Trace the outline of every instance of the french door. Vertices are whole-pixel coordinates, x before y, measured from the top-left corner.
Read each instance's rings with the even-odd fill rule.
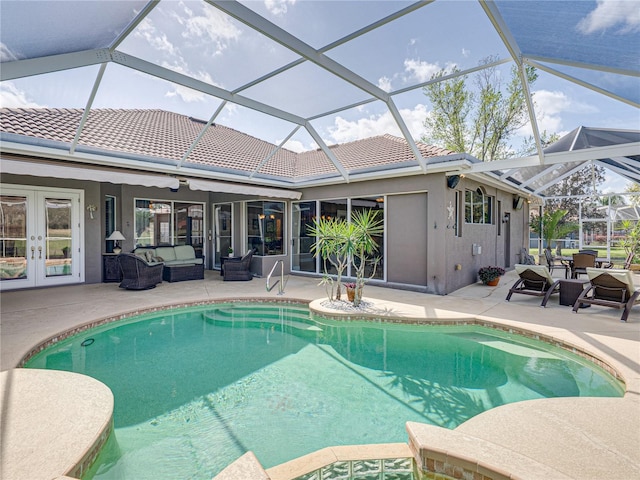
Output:
[[[0,194],[0,289],[5,290],[76,283],[84,280],[81,262],[81,230],[80,209],[82,197],[82,191],[59,189],[40,189],[32,187],[3,187]]]

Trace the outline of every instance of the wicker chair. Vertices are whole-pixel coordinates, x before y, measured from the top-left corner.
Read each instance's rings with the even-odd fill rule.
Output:
[[[581,273],[582,274],[586,275],[587,273],[586,269],[590,267],[595,267],[596,259],[596,255],[589,253],[573,253],[573,260],[571,266],[571,279],[577,279]]]
[[[545,265],[530,265],[516,264],[514,268],[519,278],[510,289],[505,301],[510,301],[511,297],[514,293],[543,297],[541,306],[545,307],[551,295],[555,293],[559,293],[559,286],[560,280],[556,280],[552,278],[550,273]]]
[[[253,275],[250,270],[251,262],[253,254],[253,250],[249,250],[241,259],[229,258],[224,262],[223,271],[223,281],[248,281],[253,279]]]
[[[574,304],[573,311],[577,313],[579,307],[582,303],[617,308],[623,308],[623,312],[621,317],[621,321],[627,321],[631,308],[640,301],[640,290],[635,290],[632,274],[629,270],[617,269],[587,268],[587,272],[590,282],[590,286],[582,292]]]
[[[163,262],[153,263],[148,263],[140,257],[134,254],[124,253],[118,256],[118,261],[122,274],[122,280],[119,287],[134,290],[141,290],[154,288],[158,284],[162,282],[163,270]]]

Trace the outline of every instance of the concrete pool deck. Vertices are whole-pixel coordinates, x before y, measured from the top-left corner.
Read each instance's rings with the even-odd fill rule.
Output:
[[[555,295],[545,309],[540,308],[540,298],[514,294],[510,302],[505,301],[506,293],[517,277],[510,271],[495,288],[474,284],[444,297],[366,285],[364,298],[375,299],[375,307],[392,318],[421,318],[455,322],[465,318],[471,318],[549,337],[587,352],[619,373],[626,383],[626,392],[623,398],[563,398],[528,401],[499,407],[474,417],[454,430],[461,438],[478,439],[496,447],[485,451],[483,461],[509,471],[509,451],[516,458],[526,457],[555,471],[564,478],[588,479],[605,478],[640,478],[640,306],[632,309],[628,323],[620,322],[621,310],[596,306],[573,313],[570,307],[560,306]],[[300,276],[291,276],[282,296],[266,292],[264,279],[257,278],[249,282],[222,282],[218,272],[207,271],[204,280],[162,284],[152,290],[138,292],[121,290],[114,284],[94,284],[8,292],[0,295],[0,366],[3,371],[15,368],[22,358],[37,345],[61,332],[95,320],[163,305],[225,299],[291,299],[309,302],[325,297],[324,287],[318,285],[319,279]],[[60,420],[55,443],[38,444],[32,435],[13,435],[16,416],[26,416],[8,400],[11,389],[3,386],[1,472],[18,472],[11,480],[57,478],[69,473],[60,467],[60,462],[42,461],[40,452],[47,451],[48,455],[65,454],[77,443],[77,435]],[[56,394],[47,396],[40,394],[44,409],[63,411]],[[19,418],[26,431],[36,431],[43,417]],[[464,446],[443,438],[440,448],[444,451],[460,448],[464,457]],[[432,438],[433,448],[438,448],[438,438]],[[633,278],[640,289],[640,274]],[[87,451],[77,452],[80,459]],[[536,478],[536,471],[527,478]]]

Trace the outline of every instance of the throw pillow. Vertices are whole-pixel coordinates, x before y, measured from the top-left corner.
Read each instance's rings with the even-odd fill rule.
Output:
[[[162,257],[158,256],[154,257],[153,257],[155,262],[164,262],[164,259]]]
[[[145,254],[145,258],[148,263],[150,263],[154,261],[153,251],[146,251]]]

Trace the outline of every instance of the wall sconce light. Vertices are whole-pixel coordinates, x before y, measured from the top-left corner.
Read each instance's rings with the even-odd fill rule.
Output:
[[[461,176],[459,175],[452,175],[448,177],[447,178],[447,184],[448,188],[452,189],[456,187],[458,184],[460,180]]]
[[[90,204],[85,208],[89,211],[90,217],[92,219],[94,219],[94,213],[97,209],[96,205]]]

